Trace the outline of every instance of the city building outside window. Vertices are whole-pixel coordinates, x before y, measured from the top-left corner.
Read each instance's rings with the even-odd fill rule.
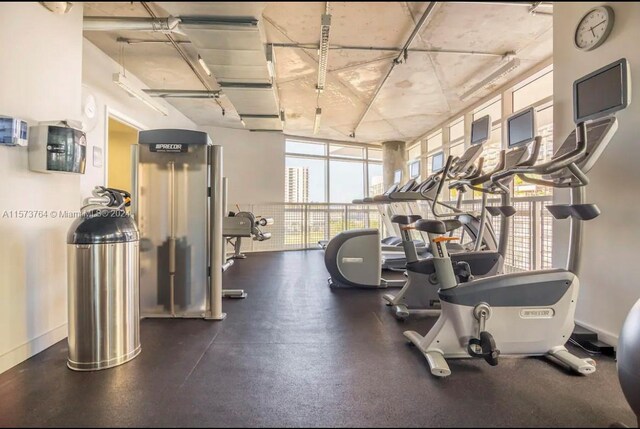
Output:
[[[367,148],[363,145],[347,145],[286,139],[285,168],[285,203],[351,203],[353,199],[358,199],[383,193],[382,150],[378,147]]]

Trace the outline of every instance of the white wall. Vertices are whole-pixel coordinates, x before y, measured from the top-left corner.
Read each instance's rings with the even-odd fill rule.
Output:
[[[209,134],[214,144],[219,144],[223,146],[224,158],[224,175],[229,179],[228,200],[229,211],[233,209],[234,204],[254,204],[284,202],[285,156],[285,138],[282,133],[260,132],[252,132],[244,130],[213,127],[200,127]]]
[[[598,332],[605,341],[617,345],[617,337],[627,313],[640,295],[635,269],[638,264],[638,244],[640,240],[640,202],[635,198],[640,180],[640,146],[638,140],[640,133],[640,94],[638,90],[630,107],[618,114],[619,130],[590,174],[591,183],[587,188],[588,202],[597,203],[603,214],[594,220],[585,223],[585,238],[583,245],[581,287],[576,317],[577,322]],[[572,84],[575,79],[625,56],[630,62],[633,83],[640,88],[640,50],[637,45],[640,38],[640,4],[636,2],[623,2],[607,3],[615,10],[615,26],[609,38],[602,46],[591,52],[578,51],[573,44],[573,32],[582,15],[597,4],[585,2],[556,2],[554,7],[554,140],[558,146],[573,128],[572,113]],[[556,221],[554,225],[554,266],[565,265],[569,222]],[[557,192],[556,200],[564,202],[568,199],[567,192]]]
[[[68,15],[54,15],[35,2],[29,3],[0,3],[0,50],[4,58],[0,70],[0,114],[19,117],[33,124],[37,122],[66,119],[81,120],[81,88],[83,79],[97,96],[99,121],[95,129],[88,134],[89,157],[86,175],[39,174],[28,171],[27,148],[0,147],[0,261],[0,373],[66,337],[67,333],[67,280],[66,235],[72,219],[51,218],[51,213],[79,210],[82,199],[95,185],[103,183],[103,170],[92,167],[92,145],[105,146],[104,112],[108,105],[147,127],[172,127],[195,128],[194,124],[173,109],[169,117],[160,116],[123,92],[111,82],[111,73],[118,71],[117,64],[82,37],[82,3],[76,3]],[[11,219],[9,214],[16,210],[46,212],[49,218]]]
[[[66,233],[71,220],[61,219],[11,219],[6,217],[5,210],[41,210],[45,211],[76,210],[80,201],[80,176],[31,173],[28,169],[26,148],[0,147],[0,169],[2,176],[0,183],[0,291],[0,372],[12,366],[66,336]],[[30,122],[80,118],[80,85],[82,69],[82,6],[78,3],[67,16],[54,15],[35,3],[4,3],[0,5],[0,49],[4,61],[0,69],[0,114],[20,117]]]

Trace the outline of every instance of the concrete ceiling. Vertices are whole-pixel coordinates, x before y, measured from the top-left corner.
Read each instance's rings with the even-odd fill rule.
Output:
[[[440,2],[410,48],[427,50],[470,51],[497,54],[515,52],[520,61],[519,67],[462,102],[461,95],[504,63],[502,57],[453,53],[409,52],[406,62],[395,67],[356,133],[355,139],[350,137],[359,118],[398,53],[394,51],[331,49],[328,58],[327,84],[318,101],[323,111],[320,132],[315,137],[346,141],[375,142],[392,139],[409,140],[416,138],[448,118],[472,105],[498,87],[552,56],[552,17],[545,14],[530,14],[527,5],[484,3],[452,3]],[[401,49],[429,2],[329,2],[332,18],[330,45]],[[268,44],[319,44],[320,18],[325,9],[326,2],[293,2],[235,3],[228,2],[172,3],[147,3],[158,16],[215,15],[243,16],[262,13],[262,23]],[[316,50],[296,47],[276,47],[276,83],[281,105],[286,114],[285,133],[312,137],[317,97],[316,89],[318,59]],[[154,89],[206,89],[170,43],[125,44],[125,67]],[[170,99],[172,104],[199,125],[211,125],[243,129],[237,112],[223,94],[218,101],[227,112],[223,117],[221,107],[212,99]],[[119,38],[167,41],[161,33],[120,32],[85,32],[85,37],[113,58],[119,60]],[[84,16],[150,16],[140,2],[120,3],[85,3]],[[195,62],[198,52],[188,43],[180,43],[183,50]],[[200,72],[201,77],[210,88],[219,89],[216,79]],[[189,42],[185,36],[174,36],[179,42]]]

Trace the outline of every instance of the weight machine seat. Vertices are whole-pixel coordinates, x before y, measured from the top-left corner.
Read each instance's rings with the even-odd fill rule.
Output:
[[[423,218],[419,215],[393,215],[391,218],[391,222],[396,223],[397,223],[404,226],[412,224]]]
[[[417,221],[415,226],[417,230],[429,233],[436,234],[445,234],[461,227],[462,223],[456,219],[438,220],[426,219],[422,219]]]

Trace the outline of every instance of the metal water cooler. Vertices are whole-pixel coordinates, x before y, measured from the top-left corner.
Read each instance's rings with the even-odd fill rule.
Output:
[[[129,361],[140,353],[139,318],[139,234],[133,219],[123,210],[99,209],[87,213],[75,220],[71,227],[67,238],[68,246],[68,265],[69,351],[68,368],[79,371],[89,371],[109,368]]]

